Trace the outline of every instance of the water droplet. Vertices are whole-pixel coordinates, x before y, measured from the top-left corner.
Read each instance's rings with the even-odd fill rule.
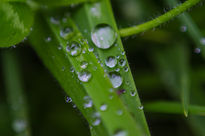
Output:
[[[124,67],[124,71],[127,72],[128,72],[129,68],[128,70],[128,67]]]
[[[92,124],[94,126],[98,126],[101,122],[101,120],[100,119],[96,119]]]
[[[63,65],[62,70],[63,71],[65,71],[65,67]]]
[[[65,103],[71,103],[72,102],[72,98],[70,97],[66,97],[65,101],[67,102]]]
[[[85,61],[83,61],[82,60],[81,65],[80,67],[83,69],[86,69],[88,65],[89,64]]]
[[[126,63],[126,60],[124,59],[120,59],[119,61],[119,65],[122,67],[124,67]]]
[[[92,32],[91,35],[92,42],[99,48],[103,49],[107,49],[111,47],[114,43],[116,39],[116,34],[112,27],[106,24],[99,24],[101,25],[97,25]]]
[[[187,30],[187,26],[181,26],[180,28],[181,32],[186,32]]]
[[[117,115],[121,116],[123,113],[123,111],[121,110],[117,110],[116,114],[117,112]]]
[[[58,46],[58,50],[61,50],[63,48],[60,46]]]
[[[106,66],[109,66],[107,67],[112,68],[116,66],[117,62],[116,58],[114,56],[109,56],[106,60],[105,62]]]
[[[125,131],[121,130],[117,130],[114,134],[113,136],[127,136],[129,134]]]
[[[115,71],[118,72],[120,71],[120,68],[116,68]]]
[[[113,95],[109,95],[109,99],[112,100],[113,99]]]
[[[88,82],[91,78],[92,76],[90,72],[85,70],[84,70],[80,72],[79,71],[78,76],[79,80],[83,82]]]
[[[136,94],[136,90],[135,92],[134,90],[130,92],[131,97],[132,96],[135,96]]]
[[[78,56],[81,52],[81,45],[79,43],[72,41],[74,42],[72,42],[69,44],[68,45],[66,48],[66,49],[69,53],[71,56]]]
[[[200,43],[203,45],[205,45],[205,37],[200,39]]]
[[[69,36],[68,35],[72,32],[72,29],[67,27],[63,28],[60,30],[60,36],[65,39]]]
[[[83,99],[85,100],[84,106],[85,110],[87,108],[91,108],[93,105],[93,103],[90,97],[89,96],[85,96]]]
[[[72,68],[71,66],[70,71],[71,72],[73,73],[75,71],[73,66]]]
[[[93,52],[94,50],[94,48],[90,48],[92,47],[88,48],[89,53],[90,52]]]
[[[107,105],[106,104],[102,104],[100,108],[101,111],[106,111],[107,109]]]
[[[108,73],[110,74],[108,75],[112,84],[114,88],[116,88],[120,87],[123,81],[123,80],[119,73],[115,72],[110,72],[112,73]]]
[[[125,55],[125,51],[122,51],[121,54],[124,55]]]
[[[15,120],[12,125],[13,128],[15,132],[19,133],[25,130],[27,126],[27,122],[24,120]]]
[[[60,23],[59,19],[58,19],[54,17],[50,17],[50,22],[53,24],[59,24]]]
[[[202,51],[201,50],[200,48],[195,48],[194,53],[198,54]]]
[[[45,42],[49,42],[53,39],[50,37],[46,37],[45,40]]]
[[[142,105],[138,107],[138,109],[143,110],[144,107]]]

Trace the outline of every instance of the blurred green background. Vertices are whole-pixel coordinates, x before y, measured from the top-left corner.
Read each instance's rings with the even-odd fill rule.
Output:
[[[184,30],[184,28],[189,29],[186,24],[182,24],[179,20],[182,16],[178,16],[177,18],[157,28],[147,32],[122,39],[133,75],[142,103],[142,104],[153,100],[179,100],[172,92],[177,91],[169,89],[165,82],[161,77],[165,73],[159,67],[156,53],[157,54],[165,55],[168,49],[177,46],[183,46],[187,49],[182,51],[189,53],[189,60],[191,87],[190,103],[193,104],[205,105],[205,93],[204,89],[205,73],[204,67],[205,61],[201,54],[195,53],[196,45],[194,41]],[[45,68],[38,57],[29,45],[28,41],[25,41],[17,46],[0,50],[1,55],[3,51],[16,52],[22,78],[25,96],[28,107],[28,115],[31,128],[32,136],[57,136],[89,136],[90,134],[88,124],[77,108],[73,108],[74,104],[65,102],[66,95],[58,83],[50,73],[47,68]],[[149,113],[145,112],[146,116],[152,136],[174,136],[205,136],[205,117],[200,117],[191,115],[187,118],[182,115],[178,115],[154,113]],[[120,28],[131,26],[135,24],[140,24],[158,16],[169,10],[171,7],[166,4],[165,0],[111,0],[116,20],[119,27]],[[9,111],[9,106],[5,90],[4,73],[2,66],[2,59],[0,59],[0,128],[0,136],[13,136],[14,134],[12,127],[11,115]],[[202,3],[190,10],[189,14],[201,31],[205,38],[205,5]],[[173,53],[171,56],[172,61],[178,60],[177,55]],[[170,59],[168,63],[172,64]]]

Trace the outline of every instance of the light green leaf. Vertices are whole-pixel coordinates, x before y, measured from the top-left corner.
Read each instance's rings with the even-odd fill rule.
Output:
[[[23,40],[29,33],[33,22],[33,15],[31,10],[26,4],[19,2],[11,2],[7,3],[0,3],[0,47],[8,47],[17,44]]]

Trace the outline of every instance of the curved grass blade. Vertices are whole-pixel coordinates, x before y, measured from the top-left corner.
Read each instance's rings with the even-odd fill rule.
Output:
[[[186,116],[188,116],[189,96],[190,89],[189,80],[189,66],[188,61],[189,59],[188,54],[187,47],[179,45],[175,45],[175,46],[167,48],[156,53],[155,57],[161,73],[163,70],[166,74],[163,78],[165,83],[170,87],[169,89],[173,90],[177,90],[181,94],[180,96],[183,108],[184,114]]]
[[[20,2],[11,2],[5,3],[0,2],[0,31],[1,29],[0,36],[0,47],[8,47],[16,44],[20,42],[29,34],[31,26],[32,26],[33,22],[33,14],[29,6],[24,3]]]
[[[6,51],[2,53],[3,63],[3,69],[4,73],[6,90],[8,99],[8,103],[10,107],[10,113],[12,120],[12,127],[14,131],[16,136],[30,136],[31,134],[29,125],[27,109],[27,105],[24,94],[23,89],[22,79],[21,79],[18,61],[15,51]]]
[[[84,105],[83,98],[88,94],[90,97],[94,106],[99,114],[100,114],[100,118],[104,125],[106,130],[109,135],[113,135],[119,131],[122,131],[126,133],[131,136],[138,135],[140,134],[140,130],[139,130],[137,125],[119,98],[115,93],[109,91],[112,87],[112,86],[108,78],[100,64],[98,63],[94,53],[88,51],[88,47],[87,43],[75,27],[71,20],[67,17],[65,22],[68,26],[72,28],[71,36],[68,36],[66,40],[60,36],[61,25],[52,24],[51,22],[47,22],[51,29],[51,32],[45,24],[43,25],[39,23],[34,30],[35,31],[31,36],[30,40],[34,48],[45,64],[59,81],[62,86],[65,90],[71,97],[91,125],[93,124],[93,120],[92,113],[88,115],[86,109],[82,106]],[[78,42],[74,44],[80,44],[81,48],[81,53],[76,56],[72,56],[73,51],[69,51],[68,46],[74,42]],[[88,63],[86,70],[81,69],[81,63],[85,61]],[[121,110],[123,114],[121,116],[117,116],[115,112]],[[63,70],[62,72],[62,67],[66,69],[73,68],[74,72],[72,72],[69,70]],[[59,52],[58,48],[60,44],[62,49]],[[45,40],[45,38],[50,35],[50,38]],[[112,100],[110,100],[110,95],[112,95]],[[89,77],[85,74],[89,74],[90,73]]]
[[[145,111],[148,112],[164,113],[173,114],[182,114],[184,113],[183,108],[181,104],[177,102],[160,101],[155,101],[157,102],[150,102],[145,104]],[[188,109],[190,114],[192,115],[196,115],[205,116],[205,107],[203,106],[193,105],[189,105],[189,108]]]
[[[121,41],[115,21],[113,15],[110,3],[108,0],[101,0],[100,2],[94,3],[86,3],[81,6],[72,16],[73,16],[74,20],[82,34],[88,39],[88,41],[90,48],[93,48],[95,53],[99,56],[99,60],[108,73],[116,72],[117,73],[122,76],[123,81],[121,85],[115,87],[118,89],[116,90],[123,102],[127,107],[129,111],[133,116],[140,127],[142,132],[141,136],[142,135],[150,135],[149,131],[139,98],[130,70]],[[90,37],[96,38],[90,33],[94,33],[94,31],[99,28],[98,27],[103,28],[104,27],[117,34],[115,42],[111,46],[109,49],[108,44],[103,43],[103,41],[114,40],[111,38],[113,35],[113,33],[109,33],[102,36],[101,40],[102,43],[97,45],[97,46],[92,42],[96,42]],[[106,60],[110,57],[118,59],[117,60],[117,65],[112,67],[111,67],[106,64]],[[99,47],[99,45],[103,45],[105,47]]]

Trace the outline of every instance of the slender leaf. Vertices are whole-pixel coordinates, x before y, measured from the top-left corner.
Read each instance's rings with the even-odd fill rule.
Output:
[[[125,54],[118,31],[113,15],[111,7],[109,0],[101,0],[100,2],[94,3],[87,3],[83,4],[83,6],[78,9],[73,16],[75,23],[77,23],[78,27],[81,32],[88,40],[88,41],[90,48],[94,48],[94,52],[99,55],[99,59],[104,68],[108,73],[117,71],[121,76],[123,80],[123,81],[122,85],[118,87],[118,93],[121,91],[120,96],[123,102],[127,107],[129,111],[133,116],[140,127],[143,133],[140,135],[149,135],[149,130],[144,115],[138,94],[135,85]],[[97,48],[99,47],[94,44],[94,42],[91,37],[93,36],[92,33],[101,26],[103,27],[104,26],[109,27],[114,30],[117,35],[116,40],[114,44],[111,44],[111,48],[101,49],[105,47],[103,47]],[[110,67],[106,65],[106,61],[109,57],[113,57],[117,59],[118,64],[114,67],[110,68]],[[105,36],[104,34],[101,43],[104,46],[103,39],[107,40],[107,37],[112,37],[112,34],[108,33]],[[126,64],[121,65],[122,62],[125,62]],[[106,44],[105,44],[106,47],[108,45]]]
[[[14,2],[4,3],[0,2],[0,31],[1,29],[0,36],[0,47],[8,47],[16,44],[20,42],[29,34],[33,21],[33,14],[31,10],[26,4],[19,2]]]
[[[19,68],[18,60],[16,55],[15,52],[10,51],[8,52],[3,52],[2,56],[3,58],[3,68],[5,80],[6,89],[7,93],[8,101],[10,108],[10,112],[12,120],[12,126],[16,136],[26,136],[24,135],[30,136],[30,130],[28,118],[27,108],[27,104],[25,99],[22,81]]]

